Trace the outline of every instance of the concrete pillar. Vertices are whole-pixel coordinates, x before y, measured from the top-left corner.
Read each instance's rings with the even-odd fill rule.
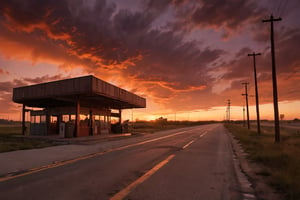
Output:
[[[26,112],[26,106],[27,105],[23,104],[22,109],[22,135],[25,135],[26,131],[26,127],[25,122],[26,120],[25,118],[26,114],[25,116]]]
[[[123,133],[122,120],[122,111],[123,110],[119,109],[119,120],[120,128],[120,132]]]
[[[122,111],[123,110],[119,109],[119,122],[121,125],[122,121]]]
[[[89,135],[93,135],[93,124],[94,126],[93,119],[93,113],[91,109],[89,112]]]
[[[51,134],[50,129],[51,119],[48,108],[46,110],[46,114],[45,112],[46,116],[46,135],[50,135]]]
[[[75,126],[74,137],[75,137],[79,136],[80,132],[80,100],[78,99],[76,103],[76,113],[75,122]]]

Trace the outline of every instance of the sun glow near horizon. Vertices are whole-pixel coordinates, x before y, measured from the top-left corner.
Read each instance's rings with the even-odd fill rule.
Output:
[[[222,107],[214,107],[208,110],[200,110],[182,111],[178,112],[175,111],[171,112],[171,111],[155,113],[147,112],[143,111],[144,109],[123,110],[123,119],[132,121],[140,120],[144,120],[149,121],[157,119],[160,117],[166,118],[171,121],[211,121],[209,120],[221,121],[226,120],[226,113],[227,105]],[[299,119],[300,117],[299,111],[294,108],[300,108],[300,101],[285,101],[283,102],[279,102],[279,108],[280,114],[284,114],[284,120],[290,120]],[[260,110],[260,120],[274,120],[273,103],[268,104],[264,104],[259,106]],[[231,120],[243,120],[243,106],[231,106]],[[249,110],[250,120],[256,120],[256,105],[250,105]],[[246,117],[246,109],[244,106],[245,110],[245,119]]]

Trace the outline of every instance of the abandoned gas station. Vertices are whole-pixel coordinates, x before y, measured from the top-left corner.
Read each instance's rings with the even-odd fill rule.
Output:
[[[30,129],[28,130],[30,135],[58,135],[61,137],[77,137],[95,135],[126,132],[122,124],[122,109],[142,108],[146,108],[146,100],[143,98],[90,75],[81,77],[43,83],[15,88],[13,90],[13,101],[22,104],[22,131],[24,135],[26,131],[25,120],[25,112],[30,112]],[[115,124],[110,123],[113,117],[117,119]],[[33,108],[37,109],[28,109],[28,107]]]

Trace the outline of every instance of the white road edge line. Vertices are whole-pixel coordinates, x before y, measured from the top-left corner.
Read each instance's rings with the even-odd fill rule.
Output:
[[[186,148],[194,142],[196,140],[193,140],[191,141],[182,147],[182,149],[185,149]]]
[[[200,138],[204,136],[209,132],[207,131],[206,131],[199,136]]]
[[[165,165],[172,159],[176,156],[173,154],[169,156],[164,160],[159,163],[142,176],[141,177],[137,179],[126,187],[117,193],[112,197],[111,196],[110,200],[121,200],[123,199],[139,185],[141,184],[149,178],[157,171]]]
[[[124,146],[113,149],[107,151],[109,152],[119,150],[125,149],[130,147],[137,146],[148,143],[156,141],[167,138],[172,137],[177,135],[182,134],[188,131],[180,131],[182,132],[177,132],[177,133],[165,136],[160,137],[158,138],[152,139],[137,143]]]

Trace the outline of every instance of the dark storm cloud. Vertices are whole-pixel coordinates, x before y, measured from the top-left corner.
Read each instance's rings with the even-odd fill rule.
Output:
[[[139,9],[122,9],[112,1],[99,0],[95,1],[73,0],[32,0],[28,1],[20,0],[1,0],[0,5],[0,40],[4,45],[0,48],[3,52],[10,50],[11,54],[20,51],[29,55],[30,60],[34,61],[40,59],[52,60],[57,62],[62,66],[80,66],[90,73],[104,68],[114,76],[120,76],[123,80],[122,84],[132,84],[133,90],[142,91],[170,105],[177,97],[183,98],[179,102],[188,101],[190,94],[195,99],[209,97],[215,105],[223,105],[222,99],[218,100],[216,93],[212,93],[214,83],[220,86],[227,84],[217,95],[221,95],[225,92],[233,93],[240,89],[240,81],[252,81],[252,60],[246,55],[256,50],[250,48],[243,44],[235,49],[241,49],[233,58],[227,57],[228,53],[224,50],[210,46],[205,42],[221,38],[206,36],[200,42],[185,37],[193,30],[212,29],[233,37],[239,34],[241,29],[248,27],[249,33],[259,44],[268,44],[269,31],[261,22],[262,16],[265,16],[265,9],[261,8],[256,1],[222,0],[167,0],[157,1],[153,0],[143,1]],[[280,42],[277,53],[286,59],[281,60],[278,54],[279,73],[282,74],[289,70],[293,70],[292,79],[296,77],[299,72],[298,49],[299,33],[286,31],[285,38]],[[269,76],[270,56],[268,52],[261,52],[264,54],[258,59],[260,80],[267,83]],[[55,77],[45,76],[41,77],[21,79],[25,84],[31,84],[64,78],[59,75]],[[161,16],[169,20],[162,29],[154,28]],[[2,90],[18,85],[15,80],[13,83],[1,83]],[[291,87],[286,82],[285,87]],[[267,88],[268,84],[263,84]]]
[[[115,6],[112,4],[107,5],[106,1],[96,1],[94,5],[91,6],[87,5],[89,2],[79,0],[73,1],[45,1],[33,0],[31,1],[1,1],[1,8],[2,15],[6,17],[6,21],[3,22],[4,26],[6,25],[11,30],[15,29],[38,35],[45,35],[59,44],[62,45],[74,54],[78,56],[85,54],[89,54],[92,56],[101,56],[107,62],[116,59],[116,54],[122,53],[122,45],[111,28],[111,17],[115,10]]]
[[[168,88],[171,90],[185,90],[201,88],[206,84],[206,79],[204,73],[206,66],[217,59],[225,52],[223,50],[207,48],[200,49],[197,42],[193,41],[184,43],[182,34],[177,34],[173,31],[161,31],[151,29],[151,24],[154,20],[153,12],[141,13],[133,13],[129,11],[121,10],[114,18],[114,24],[119,33],[129,48],[129,52],[137,49],[142,56],[142,59],[137,60],[134,65],[129,66],[122,71],[124,75],[135,79],[140,82],[147,82],[158,83],[163,89],[148,91],[156,96],[160,96],[159,92],[164,91]],[[152,9],[163,10],[170,1],[166,1],[164,5],[158,4],[150,4],[147,6],[152,6]]]
[[[37,84],[43,82],[48,82],[58,80],[64,79],[71,78],[71,77],[64,76],[60,74],[52,76],[47,75],[39,77],[31,78],[25,78],[21,79],[23,80],[29,84]]]
[[[130,44],[136,42],[143,34],[148,31],[152,22],[156,16],[150,12],[137,12],[133,13],[127,10],[116,10],[116,5],[105,0],[92,2],[80,0],[70,1],[65,0],[60,2],[48,0],[44,1],[34,0],[30,1],[1,1],[2,26],[15,34],[26,33],[34,34],[37,38],[46,36],[55,41],[56,45],[60,45],[64,47],[66,52],[74,56],[90,59],[93,63],[84,62],[91,67],[94,66],[117,64],[138,56],[139,52],[135,44]],[[47,45],[41,43],[45,41],[36,39],[40,43],[46,48]],[[158,6],[157,2],[153,7]]]
[[[12,88],[16,86],[16,85],[15,83],[10,81],[5,81],[7,82],[0,82],[0,91],[3,92],[12,92]]]
[[[30,29],[38,28],[38,25],[44,24],[47,27],[39,27],[42,28],[54,37],[61,37],[66,32],[68,32],[67,27],[63,26],[64,22],[67,18],[62,18],[63,15],[68,17],[69,13],[65,1],[57,1],[49,0],[43,1],[35,0],[25,1],[19,0],[15,0],[9,1],[5,0],[0,2],[0,9],[2,16],[5,16],[8,20],[5,25],[10,25],[7,23],[13,22],[9,28],[14,29],[14,28],[18,29],[22,29],[27,31],[31,31]]]
[[[161,1],[153,0],[148,0],[150,1],[146,1],[146,6],[148,10],[155,10],[160,12],[166,9],[172,2],[172,0],[159,0]]]
[[[178,7],[183,5],[188,2],[192,2],[189,0],[154,0],[144,0],[143,3],[145,11],[150,12],[156,15],[162,14],[165,10],[169,8],[169,6],[174,6],[178,8]]]
[[[300,34],[299,30],[292,29],[281,33],[277,32],[276,49],[275,53],[276,57],[276,65],[278,89],[279,97],[280,101],[297,100],[300,98],[299,88],[300,86],[299,82],[300,78],[300,61],[298,53],[299,52]],[[254,91],[253,58],[246,55],[255,51],[249,48],[242,48],[235,56],[232,60],[226,63],[223,63],[215,68],[219,70],[226,67],[226,73],[221,77],[223,81],[230,82],[230,87],[224,92],[228,92],[240,89],[241,93],[243,89],[241,85],[242,82],[250,82],[250,90],[253,95]],[[258,85],[261,99],[261,103],[268,103],[272,102],[272,70],[270,49],[268,48],[262,52],[262,55],[256,57],[256,63],[258,78]]]
[[[180,5],[180,1],[149,1],[145,3],[145,8],[150,8],[141,12],[135,12],[127,10],[118,10],[115,4],[104,1],[89,2],[80,0],[72,1],[52,1],[6,1],[2,2],[2,11],[4,16],[17,27],[25,32],[29,32],[33,34],[40,35],[42,30],[51,39],[55,41],[53,44],[63,48],[69,54],[58,53],[70,62],[88,65],[88,68],[99,67],[104,67],[104,65],[110,65],[119,64],[128,60],[132,59],[136,62],[132,65],[127,65],[122,73],[147,81],[151,81],[155,80],[164,82],[164,86],[174,89],[185,89],[205,85],[203,70],[208,65],[224,53],[222,50],[205,47],[200,49],[196,42],[183,42],[183,35],[177,34],[171,31],[165,32],[152,29],[151,25],[158,15],[162,12],[171,4]],[[37,53],[42,54],[43,51],[47,52],[46,48],[45,39],[37,42],[37,43],[44,46],[46,50],[38,49]],[[142,58],[137,61],[133,59],[140,56]],[[57,52],[52,50],[48,55]],[[78,60],[80,57],[82,61]]]
[[[28,85],[35,84],[43,82],[47,82],[51,81],[60,80],[64,78],[70,78],[59,74],[57,75],[51,76],[47,75],[39,77],[31,78],[25,78],[15,79],[11,81],[0,82],[0,100],[1,112],[5,113],[8,112],[12,112],[18,110],[15,106],[17,105],[12,102],[12,96],[13,88],[22,87]]]
[[[162,32],[154,30],[143,35],[142,39],[137,44],[139,49],[143,52],[145,52],[142,59],[136,62],[136,66],[131,66],[124,70],[124,74],[134,78],[140,82],[142,81],[157,82],[162,86],[177,91],[184,90],[199,89],[206,85],[208,80],[206,76],[206,67],[224,54],[224,51],[217,49],[211,49],[207,47],[200,50],[196,42],[183,42],[181,37],[173,32]]]
[[[202,0],[198,1],[190,1],[181,9],[177,9],[177,16],[182,19],[178,21],[177,27],[185,27],[188,29],[202,28],[209,29],[214,29],[218,31],[223,31],[223,38],[227,38],[231,36],[239,33],[241,29],[250,24],[254,24],[260,21],[265,14],[266,10],[258,5],[257,2],[249,0],[242,1],[238,0]]]
[[[4,92],[11,93],[13,88],[27,86],[27,85],[36,84],[43,82],[48,82],[62,79],[69,78],[71,77],[67,77],[60,74],[57,75],[51,76],[47,75],[39,77],[32,78],[24,77],[26,78],[15,79],[11,81],[0,82],[0,92]]]
[[[230,29],[235,29],[245,23],[249,21],[258,20],[260,15],[258,15],[260,11],[255,3],[250,1],[230,0],[203,0],[198,8],[193,12],[192,18],[193,22],[200,25],[200,26],[207,27],[215,26],[218,27],[224,26]]]
[[[278,50],[276,52],[278,58],[278,62],[279,72],[294,72],[298,70],[299,73],[300,60],[299,57],[299,53],[300,47],[299,49],[300,39],[300,33],[299,29],[297,30],[292,30],[287,33],[284,38],[285,39],[280,40],[277,45]]]
[[[300,61],[298,53],[300,48],[299,49],[300,37],[300,33],[299,29],[282,29],[274,32],[275,38],[275,49],[276,65],[277,73],[279,74],[294,73],[299,72],[299,67]],[[270,37],[263,42],[267,42],[268,46],[265,50],[261,52],[263,54],[257,58],[258,66],[258,71],[261,73],[271,73],[271,60],[270,41]],[[268,27],[264,28],[269,31]],[[269,76],[265,76],[266,79]]]
[[[245,48],[240,49],[233,57],[232,59],[226,62],[222,62],[216,65],[209,69],[208,74],[213,77],[214,84],[210,84],[212,85],[217,84],[215,85],[220,85],[220,88],[224,88],[223,90],[227,89],[230,90],[236,88],[240,84],[234,84],[237,82],[241,83],[242,82],[249,82],[249,81],[252,76],[253,71],[252,70],[252,59],[250,59],[247,55],[253,51],[249,48],[247,47],[243,47]]]

